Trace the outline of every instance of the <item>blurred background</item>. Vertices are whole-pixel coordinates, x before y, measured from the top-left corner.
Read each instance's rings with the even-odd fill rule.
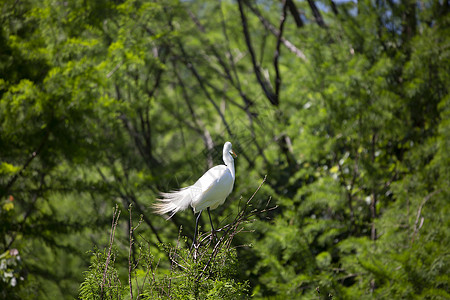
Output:
[[[180,212],[168,222],[151,211],[159,191],[167,191],[193,184],[210,166],[221,164],[223,143],[230,140],[237,155],[235,188],[225,204],[212,212],[214,224],[223,225],[230,221],[267,175],[267,180],[253,200],[254,208],[264,208],[269,198],[278,208],[246,225],[247,232],[236,236],[237,258],[240,268],[236,280],[249,283],[249,297],[264,299],[328,298],[341,299],[449,299],[449,233],[450,51],[449,0],[273,1],[83,0],[61,1],[1,0],[0,73],[0,294],[3,299],[77,299],[80,285],[91,262],[91,250],[108,248],[113,209],[117,204],[121,214],[116,233],[117,251],[116,265],[126,286],[128,262],[129,204],[133,204],[133,220],[144,217],[138,233],[151,245],[154,257],[166,257],[158,243],[176,243],[181,225],[183,235],[192,240],[194,220],[192,211]],[[206,213],[201,218],[202,229],[210,230]]]

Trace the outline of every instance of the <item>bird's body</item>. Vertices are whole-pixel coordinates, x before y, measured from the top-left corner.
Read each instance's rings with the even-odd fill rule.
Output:
[[[234,186],[235,176],[234,160],[230,153],[234,153],[230,142],[226,142],[223,149],[223,159],[226,165],[219,165],[210,169],[204,174],[192,185],[179,190],[166,193],[161,193],[162,198],[154,206],[157,214],[165,214],[169,213],[168,219],[178,212],[187,209],[190,205],[195,213],[203,211],[205,209],[214,209],[223,204],[226,198],[231,192]]]
[[[233,188],[235,179],[234,176],[228,167],[224,165],[219,165],[210,169],[200,178],[197,181],[192,187],[191,191],[193,195],[191,206],[195,213],[199,212],[207,208],[214,209],[223,204],[226,198],[231,192]],[[200,193],[195,196],[196,190]]]

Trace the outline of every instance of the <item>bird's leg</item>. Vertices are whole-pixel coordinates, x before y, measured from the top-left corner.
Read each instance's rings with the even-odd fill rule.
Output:
[[[215,230],[213,224],[210,214],[210,208],[208,207],[207,209],[210,221],[212,232],[212,237],[215,237],[217,241],[216,233],[215,235]]]
[[[198,223],[202,212],[201,210],[198,214],[198,215],[196,219],[195,229],[194,234],[193,243],[191,248],[194,247],[194,246],[196,243],[198,231]]]

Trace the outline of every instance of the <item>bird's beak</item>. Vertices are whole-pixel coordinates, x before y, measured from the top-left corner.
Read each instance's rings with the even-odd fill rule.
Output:
[[[237,154],[232,150],[231,149],[231,154],[236,158],[237,158]]]

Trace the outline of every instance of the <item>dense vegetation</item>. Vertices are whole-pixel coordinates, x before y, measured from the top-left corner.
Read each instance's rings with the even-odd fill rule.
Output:
[[[450,299],[450,204],[449,200],[450,164],[450,6],[448,0],[413,0],[309,1],[290,0],[276,1],[83,0],[65,1],[6,0],[1,2],[0,67],[0,298],[9,299],[128,298],[132,292],[134,298],[258,298],[411,299],[415,298]],[[196,258],[189,250],[194,228],[194,215],[188,210],[168,221],[152,213],[151,206],[160,192],[192,184],[209,166],[220,163],[223,142],[231,141],[236,152],[236,185],[225,204],[212,213],[213,221],[224,229],[220,250],[207,243]],[[206,213],[201,221],[203,235],[208,237],[209,224]],[[247,207],[247,203],[267,174],[267,179]],[[269,199],[271,209],[253,215],[252,209],[264,210]],[[200,270],[208,266],[208,275]]]

